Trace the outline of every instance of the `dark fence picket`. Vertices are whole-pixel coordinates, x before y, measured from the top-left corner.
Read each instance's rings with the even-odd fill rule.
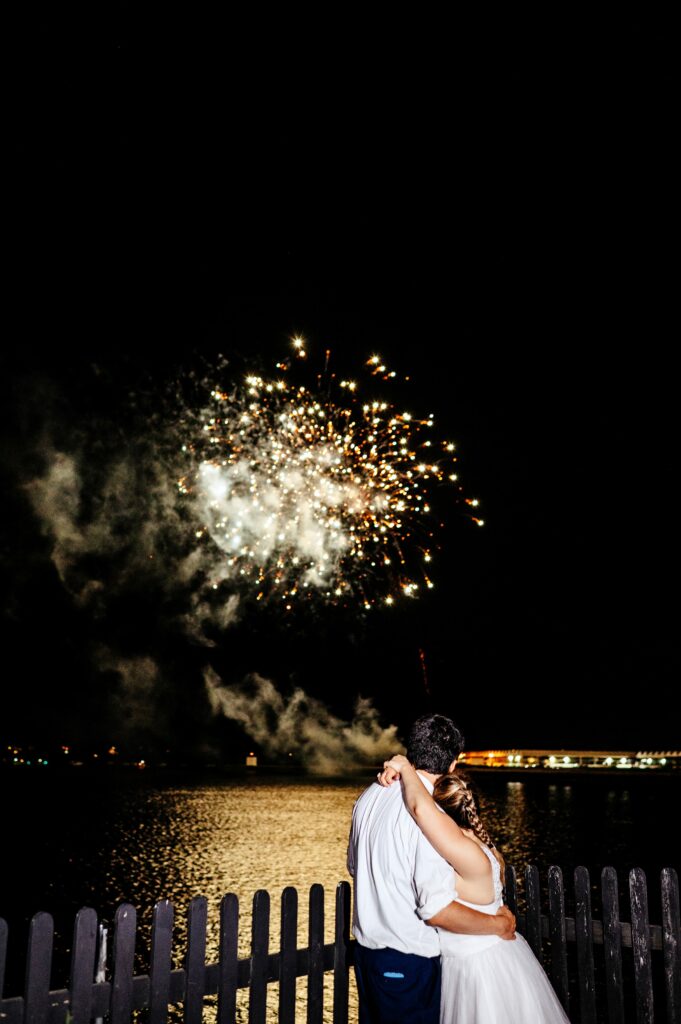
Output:
[[[0,1001],[3,997],[4,991],[4,983],[7,953],[8,931],[8,927],[7,923],[4,919],[0,918]]]
[[[593,950],[593,924],[591,906],[591,889],[589,872],[586,867],[578,866],[574,871],[575,905],[575,937],[577,953],[577,968],[581,1024],[597,1024],[594,957]]]
[[[569,1002],[567,956],[567,942],[565,926],[565,897],[563,887],[563,871],[555,864],[549,868],[549,937],[551,941],[551,980],[566,1013],[570,1013]]]
[[[525,937],[539,960],[542,961],[541,912],[541,900],[538,869],[536,865],[527,865],[525,872],[525,892],[526,900]]]
[[[133,905],[124,902],[117,908],[114,920],[113,971],[110,1024],[129,1024],[133,1006],[133,987],[136,920],[136,911]]]
[[[249,1024],[265,1024],[266,1012],[269,938],[270,904],[269,893],[265,890],[258,890],[253,897],[251,966],[249,990]]]
[[[207,915],[207,898],[202,896],[197,896],[190,901],[188,909],[188,937],[186,963],[186,986],[184,1004],[184,1024],[201,1024],[203,1011],[203,1001],[205,993],[205,970]]]
[[[40,911],[31,920],[29,933],[26,974],[24,1024],[45,1024],[49,1009],[50,977],[51,973],[54,926],[52,915]]]
[[[608,1024],[625,1024],[622,961],[622,930],[619,912],[619,901],[617,873],[613,867],[606,867],[602,869],[601,878],[603,917],[603,931],[605,967],[606,996],[608,1011]]]
[[[239,908],[238,899],[235,894],[227,894],[222,899],[220,909],[220,941],[217,1024],[236,1024],[236,997],[238,985],[238,942]]]
[[[678,874],[673,868],[664,868],[661,873],[662,934],[667,1024],[681,1024],[681,917]]]
[[[349,946],[350,924],[350,886],[348,882],[340,882],[336,890],[333,995],[333,1024],[348,1024],[349,994]]]
[[[646,876],[642,869],[634,867],[629,874],[630,903],[631,907],[631,924],[636,1000],[636,1017],[638,1024],[651,1024],[654,1020],[651,949]]]
[[[172,961],[172,938],[174,922],[174,908],[167,899],[156,903],[153,910],[150,963],[150,1000],[148,1024],[165,1024],[170,996]]]
[[[511,865],[506,865],[505,870],[504,893],[504,898],[506,904],[513,914],[517,916],[517,881],[515,868]]]
[[[315,884],[310,888],[309,901],[308,958],[307,1011],[307,1024],[322,1024],[323,1018],[324,945],[324,887],[319,884]]]
[[[279,983],[278,1024],[295,1024],[296,977],[297,955],[297,937],[298,895],[296,889],[292,887],[287,887],[283,890],[281,904],[280,954],[279,967]]]
[[[97,914],[92,908],[83,908],[76,914],[72,951],[69,989],[70,993],[71,1024],[89,1024],[92,1014],[92,1005],[93,987],[97,947]]]

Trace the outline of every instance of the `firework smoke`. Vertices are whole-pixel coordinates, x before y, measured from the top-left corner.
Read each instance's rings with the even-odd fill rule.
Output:
[[[324,704],[296,689],[287,701],[270,681],[255,673],[238,685],[226,687],[211,666],[204,671],[205,688],[213,710],[239,723],[247,734],[270,756],[285,756],[293,751],[311,773],[334,774],[363,765],[378,764],[396,752],[403,752],[404,748],[397,736],[396,726],[381,727],[376,710],[368,699],[357,699],[353,720],[349,724],[331,714]]]

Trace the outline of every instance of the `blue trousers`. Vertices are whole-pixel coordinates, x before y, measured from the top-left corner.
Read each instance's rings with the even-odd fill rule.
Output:
[[[407,954],[388,947],[374,950],[362,946],[357,942],[354,947],[355,959],[355,972],[359,1001],[359,1024],[439,1024],[441,981],[440,956],[430,958],[412,954]]]

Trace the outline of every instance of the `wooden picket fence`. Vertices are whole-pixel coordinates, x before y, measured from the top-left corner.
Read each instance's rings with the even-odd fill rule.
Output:
[[[148,974],[134,975],[137,915],[133,905],[122,903],[115,914],[110,970],[102,981],[102,929],[92,908],[81,908],[75,919],[69,987],[50,991],[54,929],[51,914],[38,912],[30,923],[24,996],[2,998],[8,936],[7,924],[0,918],[0,1024],[88,1024],[92,1021],[127,1024],[135,1017],[151,1024],[164,1024],[171,1006],[181,1004],[184,1024],[202,1023],[206,997],[216,997],[215,1024],[236,1024],[238,990],[248,988],[248,1024],[266,1024],[268,984],[278,982],[278,1024],[296,1024],[296,978],[307,977],[306,1024],[320,1024],[331,1015],[333,1024],[349,1024],[350,973],[355,943],[351,938],[350,884],[343,880],[335,890],[334,942],[324,944],[324,888],[314,884],[309,891],[308,946],[297,948],[298,894],[291,886],[282,891],[279,951],[269,951],[270,895],[263,889],[254,894],[251,927],[251,956],[238,959],[239,907],[235,894],[224,895],[220,907],[219,962],[206,964],[207,899],[198,895],[189,903],[184,968],[172,969],[173,905],[163,900],[154,906]],[[525,867],[522,901],[514,867],[507,867],[506,900],[517,916],[518,927],[546,967],[553,985],[571,1020],[580,1024],[681,1024],[681,964],[679,886],[676,870],[666,867],[661,873],[662,924],[650,926],[645,872],[638,868],[629,871],[630,921],[620,920],[618,878],[612,866],[601,871],[602,919],[591,917],[592,884],[586,867],[574,870],[574,916],[566,916],[562,869],[550,867],[544,904],[536,866]],[[324,1008],[324,975],[332,971],[331,1005]],[[596,963],[596,947],[603,947]]]

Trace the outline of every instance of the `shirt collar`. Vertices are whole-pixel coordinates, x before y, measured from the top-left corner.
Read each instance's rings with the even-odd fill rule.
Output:
[[[432,782],[421,772],[417,769],[417,774],[430,794],[432,795],[434,790],[434,786]]]

